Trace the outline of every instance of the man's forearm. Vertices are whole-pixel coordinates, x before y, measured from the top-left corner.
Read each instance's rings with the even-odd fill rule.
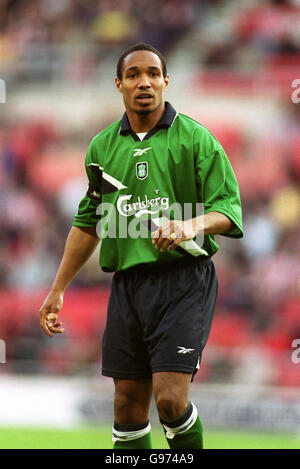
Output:
[[[203,216],[197,217],[193,219],[195,232],[198,234],[201,232],[204,232],[204,235],[215,234],[221,234],[225,233],[232,228],[233,224],[231,220],[224,214],[220,212],[209,212]]]
[[[99,239],[96,234],[96,230],[92,228],[81,228],[73,226],[70,231],[66,241],[63,257],[60,264],[56,277],[52,285],[51,290],[63,292],[95,250],[99,242]]]

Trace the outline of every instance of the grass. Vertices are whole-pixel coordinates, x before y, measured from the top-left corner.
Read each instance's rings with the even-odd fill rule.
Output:
[[[111,429],[108,425],[107,427],[80,427],[72,429],[16,428],[10,427],[0,428],[0,449],[112,449],[111,434]],[[247,431],[241,430],[236,431],[232,430],[225,431],[207,430],[205,433],[205,449],[300,449],[300,436],[295,434]],[[152,434],[153,448],[158,449],[167,449],[168,447],[164,438],[163,431],[159,428],[152,428]]]

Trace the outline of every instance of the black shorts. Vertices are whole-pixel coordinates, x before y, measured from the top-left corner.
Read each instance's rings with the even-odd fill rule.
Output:
[[[195,374],[197,370],[210,331],[216,302],[218,283],[214,265],[210,259],[197,258],[192,260],[177,262],[171,265],[152,268],[142,265],[114,274],[111,293],[109,301],[106,326],[103,338],[102,359],[102,375],[111,377],[125,379],[141,379],[151,377],[153,372],[175,371]]]

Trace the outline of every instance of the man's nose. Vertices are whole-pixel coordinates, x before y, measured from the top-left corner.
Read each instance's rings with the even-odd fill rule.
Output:
[[[144,74],[140,76],[140,79],[138,85],[139,88],[149,88],[151,85],[149,78],[146,74]]]

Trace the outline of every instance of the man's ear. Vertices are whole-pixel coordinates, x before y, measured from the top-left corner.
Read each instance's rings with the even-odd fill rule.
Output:
[[[164,89],[166,89],[168,87],[169,83],[169,75],[167,74],[164,78],[164,82],[165,84]]]
[[[115,77],[115,84],[117,89],[121,94],[122,92],[122,84],[121,80],[117,77]]]

